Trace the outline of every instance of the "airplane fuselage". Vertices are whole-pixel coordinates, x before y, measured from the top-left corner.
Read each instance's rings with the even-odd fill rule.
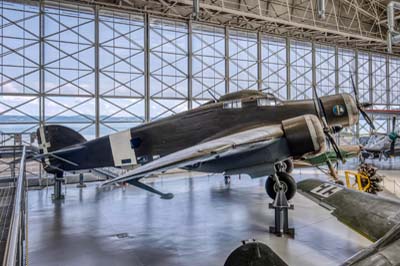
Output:
[[[254,92],[254,95],[243,97],[231,98],[227,97],[222,101],[206,104],[194,109],[132,128],[127,131],[120,132],[75,145],[81,147],[78,156],[75,150],[63,154],[63,158],[72,161],[79,161],[78,166],[62,162],[62,169],[69,171],[105,167],[124,167],[124,165],[143,164],[158,158],[203,142],[225,136],[245,130],[267,125],[281,124],[283,120],[307,114],[316,114],[315,104],[313,100],[281,101],[269,95]],[[358,118],[358,112],[353,105],[351,96],[344,94],[321,97],[329,125],[349,125],[354,123],[353,116]],[[334,109],[338,106],[346,106],[343,113],[336,114]],[[126,153],[130,159],[120,161],[121,157],[117,153]],[[347,114],[347,110],[351,110],[351,114]]]

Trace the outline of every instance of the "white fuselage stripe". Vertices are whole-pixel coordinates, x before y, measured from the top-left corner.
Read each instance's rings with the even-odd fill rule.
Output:
[[[131,145],[131,134],[130,129],[109,135],[110,144],[113,158],[115,166],[129,166],[136,165],[137,163],[135,152]]]

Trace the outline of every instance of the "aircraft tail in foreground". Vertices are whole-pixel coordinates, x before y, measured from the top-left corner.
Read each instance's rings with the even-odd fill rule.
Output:
[[[47,153],[56,151],[66,147],[86,142],[86,139],[82,135],[75,131],[70,128],[64,126],[58,125],[45,125],[47,126],[42,126],[37,129],[38,143],[40,147],[41,153],[45,154]]]

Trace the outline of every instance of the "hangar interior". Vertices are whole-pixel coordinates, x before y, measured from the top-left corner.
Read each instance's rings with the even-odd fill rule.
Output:
[[[0,3],[0,101],[1,243],[6,265],[67,265],[221,265],[232,251],[245,239],[256,239],[265,242],[290,265],[338,265],[358,251],[369,246],[371,242],[342,224],[326,210],[298,193],[294,197],[295,210],[290,212],[289,222],[295,226],[297,236],[293,239],[276,237],[268,232],[268,224],[274,224],[273,210],[268,210],[268,199],[265,195],[264,178],[257,181],[233,174],[228,185],[222,174],[204,174],[176,171],[151,181],[156,188],[173,191],[177,196],[168,202],[131,186],[98,195],[97,183],[121,173],[120,169],[106,168],[83,174],[73,172],[66,176],[62,190],[65,199],[52,200],[54,177],[42,167],[43,156],[35,161],[28,160],[34,146],[38,145],[38,127],[45,125],[63,125],[79,133],[87,140],[92,140],[197,108],[226,94],[249,90],[271,93],[283,101],[314,99],[313,86],[319,96],[358,92],[358,101],[368,103],[374,131],[361,115],[358,123],[345,128],[335,135],[338,145],[359,145],[361,139],[379,131],[383,135],[396,132],[393,120],[400,108],[400,60],[398,2],[391,6],[387,0],[153,0],[91,0],[53,1],[5,0]],[[384,160],[371,159],[372,164],[385,174],[383,195],[395,199],[400,190],[396,155]],[[309,178],[330,179],[315,168],[298,169],[294,169],[296,182]],[[359,161],[357,156],[338,166],[338,174],[344,179],[344,171],[357,169]],[[390,14],[395,24],[390,27]]]

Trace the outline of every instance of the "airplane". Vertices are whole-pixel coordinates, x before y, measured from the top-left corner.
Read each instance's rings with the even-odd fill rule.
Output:
[[[335,217],[340,221],[357,232],[374,242],[371,246],[360,251],[345,261],[342,265],[372,266],[379,265],[386,266],[400,265],[400,253],[398,252],[400,248],[400,201],[397,199],[373,195],[344,187],[339,185],[326,182],[319,180],[311,179],[298,182],[299,189],[302,194],[316,202],[321,206],[330,210]]]
[[[173,168],[180,168],[210,173],[223,173],[224,175],[247,174],[254,178],[268,176],[266,183],[266,191],[271,198],[275,198],[278,190],[283,189],[288,200],[294,197],[296,190],[296,183],[293,177],[284,171],[286,161],[299,158],[311,154],[317,154],[325,150],[325,137],[330,143],[338,158],[343,159],[339,149],[332,135],[344,127],[351,126],[358,122],[359,112],[363,113],[362,106],[348,93],[318,97],[314,87],[314,98],[307,100],[295,100],[283,101],[271,94],[253,90],[245,90],[227,94],[194,109],[165,118],[147,123],[127,130],[87,141],[83,136],[71,129],[60,125],[42,125],[37,131],[41,160],[46,171],[61,179],[64,172],[85,170],[106,167],[129,168],[127,173],[102,183],[101,188],[120,183],[127,183],[159,195],[165,200],[173,197],[173,193],[164,193],[139,181],[149,176],[162,173]]]
[[[400,201],[397,199],[373,195],[355,190],[346,188],[340,185],[316,179],[309,179],[298,182],[298,188],[300,193],[328,210],[342,223],[374,242],[368,247],[361,250],[339,265],[343,266],[391,266],[400,265]],[[281,257],[265,244],[259,241],[253,240],[236,249],[228,258],[225,265],[264,265],[287,266],[288,264]],[[237,263],[230,264],[233,257]]]
[[[398,130],[396,130],[396,116],[392,116],[392,124],[391,128],[392,130],[389,134],[375,132],[370,135],[372,136],[366,137],[361,137],[359,141],[364,145],[360,155],[360,161],[363,162],[367,159],[374,159],[378,158],[380,162],[382,159],[387,160],[389,157],[398,156],[400,155],[400,146],[395,144],[399,136]]]
[[[337,156],[335,152],[331,151],[327,151],[316,155],[306,156],[297,160],[293,162],[295,168],[300,167],[317,167],[321,166],[326,165],[326,164],[328,160],[334,163],[339,161]],[[357,157],[361,151],[363,147],[360,145],[339,145],[339,149],[341,153],[343,158],[345,159]]]
[[[287,169],[310,167],[315,167],[325,174],[331,177],[337,183],[343,185],[343,181],[339,178],[337,170],[339,161],[339,159],[334,151],[326,151],[319,154],[311,155],[307,155],[298,159],[293,162],[293,166]],[[339,145],[339,150],[341,155],[344,160],[351,158],[359,157],[361,152],[363,147],[360,145]],[[321,167],[325,165],[329,167],[327,170]],[[335,170],[334,163],[337,165]]]

